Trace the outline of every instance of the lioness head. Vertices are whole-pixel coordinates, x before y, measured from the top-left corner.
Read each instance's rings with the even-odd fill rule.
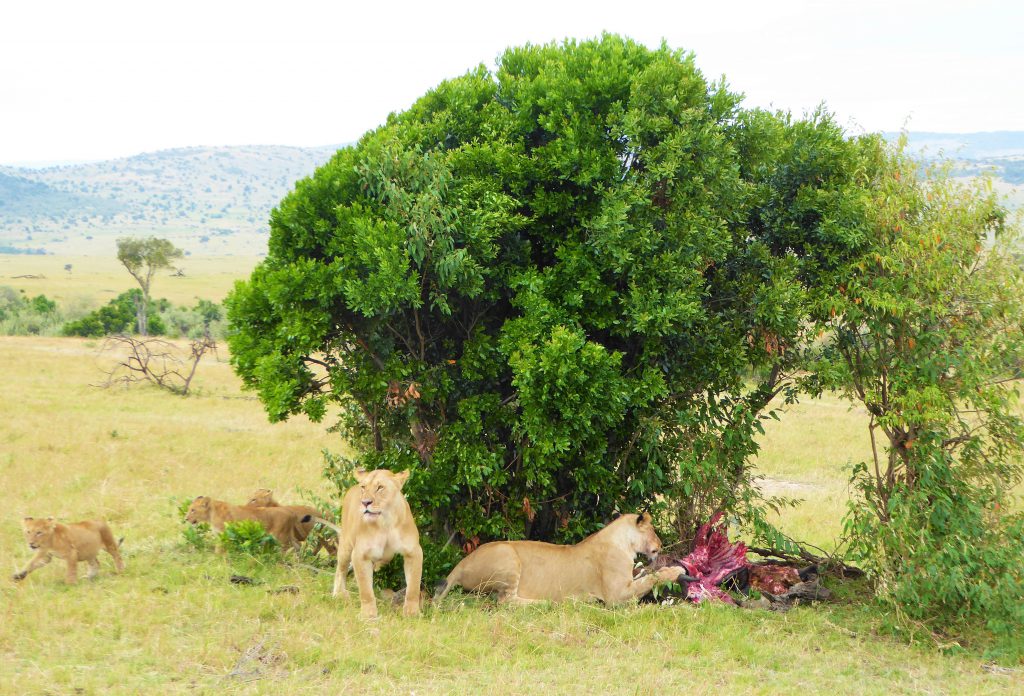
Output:
[[[645,512],[638,515],[624,515],[623,523],[629,530],[629,535],[634,553],[641,553],[647,556],[650,561],[654,561],[662,548],[662,544],[653,526],[651,517],[649,513]]]
[[[355,476],[359,490],[359,506],[360,516],[363,521],[370,523],[375,523],[385,514],[395,509],[400,503],[403,498],[401,490],[409,477],[409,471],[394,473],[388,470],[380,469],[368,472],[361,469],[355,472]]]
[[[191,504],[187,512],[185,519],[189,524],[197,524],[203,522],[209,522],[211,511],[211,499],[206,496],[198,496]]]
[[[255,490],[246,505],[260,507],[276,506],[272,491],[266,488],[263,488]]]
[[[38,519],[30,517],[25,517],[22,522],[23,529],[27,543],[31,549],[35,550],[44,547],[50,546],[51,540],[56,524],[54,518],[50,517],[43,519]]]

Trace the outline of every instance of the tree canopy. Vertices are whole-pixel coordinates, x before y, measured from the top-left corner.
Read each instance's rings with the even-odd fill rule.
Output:
[[[444,531],[468,536],[577,539],[617,509],[635,509],[682,482],[707,498],[701,510],[682,515],[681,529],[709,508],[728,507],[750,492],[745,464],[762,409],[786,381],[805,331],[805,287],[859,242],[858,228],[842,224],[861,206],[880,145],[877,138],[850,139],[823,113],[795,121],[784,115],[742,110],[739,96],[701,76],[691,55],[607,36],[598,40],[509,49],[492,72],[482,67],[442,84],[302,181],[272,214],[269,256],[228,299],[233,363],[247,385],[258,391],[273,421],[301,412],[320,419],[332,404],[340,409],[340,426],[367,465],[418,469],[408,488],[413,498],[443,513]]]

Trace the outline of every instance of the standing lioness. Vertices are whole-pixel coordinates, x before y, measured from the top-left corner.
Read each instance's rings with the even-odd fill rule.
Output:
[[[22,580],[31,572],[49,563],[54,555],[67,563],[66,580],[69,585],[77,582],[77,562],[88,562],[90,567],[89,578],[95,577],[99,569],[98,553],[101,548],[106,550],[113,558],[117,572],[122,572],[124,566],[117,544],[106,522],[98,520],[66,524],[57,523],[53,517],[42,519],[26,517],[21,521],[28,546],[37,552],[26,568],[12,576],[15,581]]]
[[[401,491],[409,476],[409,471],[395,473],[380,469],[369,472],[360,469],[354,473],[358,483],[346,492],[342,505],[342,524],[339,535],[336,571],[333,592],[334,596],[348,596],[345,581],[350,561],[356,579],[360,597],[361,613],[364,618],[376,618],[377,610],[372,583],[374,570],[387,563],[397,554],[403,557],[406,591],[403,610],[405,615],[417,615],[420,610],[420,589],[423,555],[419,540],[419,534],[409,505]],[[323,520],[317,519],[336,529],[338,528]]]
[[[572,597],[601,600],[611,605],[646,595],[656,584],[675,581],[683,573],[678,566],[663,568],[656,573],[633,579],[634,557],[641,552],[653,561],[662,547],[648,513],[622,515],[604,528],[574,545],[566,546],[533,541],[492,542],[482,545],[457,564],[434,596],[441,600],[454,585],[476,591],[498,593],[500,600],[521,603],[543,600],[556,601]]]

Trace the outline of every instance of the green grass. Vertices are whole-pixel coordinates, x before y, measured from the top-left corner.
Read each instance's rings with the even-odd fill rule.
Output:
[[[270,564],[188,549],[181,534],[176,503],[202,493],[241,503],[255,487],[272,487],[283,502],[299,502],[298,488],[327,493],[319,475],[322,449],[343,450],[342,441],[303,419],[269,426],[258,402],[243,394],[225,359],[200,364],[195,395],[184,400],[149,388],[102,390],[91,387],[108,358],[97,355],[98,342],[76,339],[0,337],[5,394],[0,407],[0,553],[8,576],[0,579],[0,693],[418,693],[652,693],[665,690],[702,694],[737,690],[747,693],[1020,693],[1022,675],[987,672],[976,649],[944,651],[931,639],[910,645],[887,634],[877,610],[863,603],[864,588],[839,588],[845,601],[778,614],[725,607],[605,607],[583,604],[510,608],[455,594],[417,619],[405,619],[389,607],[373,625],[359,620],[356,600],[345,603],[330,598],[332,572],[302,564]],[[829,399],[792,408],[767,431],[758,465],[770,484],[807,499],[778,521],[792,536],[828,547],[837,535],[846,494],[844,464],[867,455],[861,412]],[[99,579],[65,587],[61,561],[55,561],[18,584],[6,579],[31,557],[18,528],[22,515],[52,515],[68,520],[103,516],[123,542],[127,571],[118,577],[104,555]],[[233,572],[257,578],[253,587],[230,584]],[[298,593],[272,591],[294,585]]]

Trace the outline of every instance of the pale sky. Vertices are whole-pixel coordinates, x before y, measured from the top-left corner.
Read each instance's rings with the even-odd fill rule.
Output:
[[[732,90],[747,94],[745,105],[781,108],[800,114],[823,102],[850,131],[899,130],[959,132],[1024,129],[1024,0],[856,0],[786,0],[563,2],[555,0],[372,2],[189,0],[12,0],[0,6],[0,164],[106,159],[173,147],[246,144],[321,145],[353,141],[445,78],[457,76],[482,63],[492,68],[504,47],[615,32],[654,47],[664,39],[672,47],[695,52],[698,67],[712,80],[724,74]]]

